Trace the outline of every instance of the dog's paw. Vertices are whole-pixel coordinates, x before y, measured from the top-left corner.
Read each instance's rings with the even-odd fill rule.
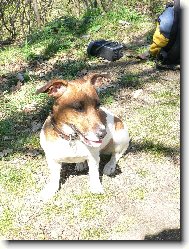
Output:
[[[103,194],[104,192],[103,188],[101,184],[93,186],[90,186],[90,192],[94,194]]]
[[[103,170],[103,174],[108,175],[108,176],[114,173],[115,171],[116,165],[111,163],[107,163],[104,168]]]
[[[75,169],[78,171],[83,171],[87,169],[88,167],[88,165],[86,161],[85,162],[79,163],[76,164]]]

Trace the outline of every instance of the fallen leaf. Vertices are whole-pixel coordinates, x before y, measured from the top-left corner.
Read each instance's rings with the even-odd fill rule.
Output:
[[[7,148],[9,149],[5,149],[1,152],[0,153],[0,157],[2,157],[6,156],[12,152],[14,150]]]
[[[4,136],[3,139],[4,141],[13,140],[15,138],[12,136]]]
[[[134,98],[138,98],[140,94],[141,95],[143,91],[142,89],[139,89],[137,90],[132,93],[132,97]]]
[[[84,34],[86,35],[82,35],[82,38],[86,39],[90,37],[90,35],[88,34]]]
[[[24,78],[22,74],[20,73],[18,73],[17,76],[16,76],[19,81],[23,82],[24,80]]]
[[[31,157],[35,157],[39,155],[40,154],[39,150],[35,149],[27,151],[25,155]]]
[[[41,129],[42,125],[41,122],[34,121],[33,123],[32,121],[32,131],[35,132]]]
[[[0,83],[3,83],[1,84],[8,82],[7,78],[0,77]]]
[[[36,103],[33,103],[29,104],[25,106],[24,105],[23,112],[27,113],[31,112],[36,111],[37,108],[36,107],[37,104]]]
[[[88,72],[88,70],[86,69],[81,70],[80,73],[79,71],[77,75],[80,77],[81,77],[87,74]]]
[[[11,91],[17,91],[21,89],[22,85],[21,81],[19,81],[18,80],[17,85],[11,87]]]
[[[124,25],[131,25],[131,23],[127,21],[123,20],[119,20],[119,24]]]

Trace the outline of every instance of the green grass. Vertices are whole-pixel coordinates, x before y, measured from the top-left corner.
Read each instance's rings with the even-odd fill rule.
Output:
[[[125,87],[141,88],[140,87],[140,80],[135,73],[133,74],[128,73],[128,74],[123,76],[120,81],[121,84]]]
[[[147,175],[148,177],[149,171],[143,169],[139,169],[138,171],[137,169],[137,173],[141,178],[145,178]]]
[[[13,219],[14,219],[12,211],[8,208],[7,208],[5,209],[4,209],[2,214],[1,216],[0,223],[0,227],[1,235],[5,235],[9,230],[10,229],[12,228]]]
[[[115,96],[114,94],[115,92],[113,88],[111,89],[107,89],[106,92],[102,92],[99,94],[101,101],[102,106],[104,104],[112,104],[114,101]]]
[[[0,206],[3,210],[0,216],[0,234],[8,238],[17,239],[29,238],[36,239],[52,239],[50,234],[51,228],[47,226],[53,221],[58,222],[61,217],[63,221],[62,226],[67,225],[66,230],[71,230],[80,225],[80,239],[89,240],[109,239],[111,233],[126,233],[133,224],[133,219],[126,218],[122,222],[111,214],[114,197],[120,199],[120,192],[113,188],[118,176],[112,177],[103,177],[103,183],[107,184],[106,188],[108,193],[101,195],[88,194],[86,183],[84,184],[86,189],[81,190],[82,194],[78,194],[73,191],[66,194],[62,191],[48,203],[44,205],[39,214],[32,209],[27,211],[24,198],[32,191],[37,194],[47,180],[48,172],[43,152],[36,155],[35,150],[40,151],[39,130],[33,130],[33,126],[39,123],[43,123],[51,108],[53,100],[44,94],[35,95],[36,88],[46,83],[49,79],[56,78],[74,79],[83,71],[97,71],[115,73],[114,82],[118,88],[109,88],[100,93],[101,104],[113,108],[116,104],[123,90],[126,94],[122,96],[122,103],[117,107],[117,111],[124,106],[125,110],[122,114],[122,118],[127,121],[130,135],[132,138],[136,154],[140,156],[141,152],[154,163],[154,156],[160,161],[170,160],[170,156],[179,156],[179,146],[178,121],[175,113],[179,113],[179,90],[176,81],[163,83],[161,79],[150,74],[146,69],[154,69],[155,65],[154,61],[144,62],[138,65],[131,59],[125,57],[118,62],[110,64],[98,58],[88,57],[86,53],[86,48],[91,40],[102,39],[115,40],[119,42],[125,42],[136,53],[144,51],[149,40],[153,23],[149,22],[149,17],[125,6],[115,6],[114,10],[102,14],[101,10],[91,11],[84,14],[80,18],[67,15],[48,22],[42,30],[36,30],[21,43],[5,47],[0,50],[0,77],[3,82],[0,86],[1,93],[0,98],[1,103],[0,118],[0,153],[7,151],[0,159],[0,189],[2,193],[0,200]],[[140,183],[136,182],[135,186],[122,194],[126,201],[145,201],[149,193]],[[146,170],[141,165],[136,171],[136,174],[141,181],[146,181],[150,173],[150,169]],[[23,210],[28,212],[28,217],[33,215],[36,217],[22,226],[17,217]],[[151,99],[149,103],[139,97],[134,100],[132,93],[141,89]],[[77,181],[85,181],[88,176],[82,174],[81,178],[72,174],[65,183],[71,190],[72,178],[78,177]],[[16,87],[18,83],[17,75],[19,71],[25,79],[18,90]],[[128,21],[131,25],[124,29],[119,23],[120,19]],[[133,41],[133,37],[138,39],[145,35],[143,46]],[[124,157],[124,167],[136,165],[131,160],[126,162]],[[61,232],[57,238],[65,239]],[[125,177],[121,172],[119,176]]]
[[[132,190],[128,193],[128,197],[133,200],[139,200],[141,201],[145,199],[147,192],[145,188],[143,187],[138,187]]]
[[[103,228],[90,228],[88,229],[84,229],[82,232],[82,239],[85,240],[106,240],[107,238],[107,236],[105,236],[105,232]]]
[[[4,185],[6,185],[5,189],[9,192],[16,194],[21,196],[20,189],[20,188],[24,191],[26,191],[27,187],[31,187],[34,183],[34,181],[32,178],[33,175],[30,173],[29,175],[27,171],[23,170],[14,170],[12,169],[5,174],[5,173],[1,175],[1,181],[3,177],[3,181],[1,183]],[[29,185],[27,181],[26,183],[25,180],[28,176],[30,178]]]
[[[9,46],[0,52],[0,64],[4,65],[15,62],[19,59],[22,61],[30,62],[34,60],[39,59],[47,60],[63,51],[72,52],[75,48],[83,50],[87,45],[86,41],[89,42],[89,39],[83,39],[81,35],[90,34],[92,37],[92,39],[98,39],[104,37],[105,39],[109,39],[113,37],[119,40],[119,36],[117,31],[117,27],[119,30],[119,20],[126,20],[134,24],[134,27],[140,27],[142,22],[148,23],[145,15],[140,15],[137,11],[125,8],[119,8],[115,6],[115,11],[111,11],[103,14],[98,10],[93,11],[89,11],[79,18],[71,16],[65,16],[48,23],[45,26],[41,31],[37,30],[27,37],[21,46]],[[1,74],[5,73],[2,70]],[[83,53],[84,56],[84,50]]]
[[[128,231],[129,226],[135,223],[136,219],[134,216],[127,216],[127,215],[122,218],[124,219],[118,220],[118,221],[115,226],[114,229],[114,231],[115,233],[126,234]]]

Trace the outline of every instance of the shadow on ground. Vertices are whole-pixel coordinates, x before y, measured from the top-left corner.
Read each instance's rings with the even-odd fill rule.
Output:
[[[181,241],[181,233],[180,229],[166,229],[168,230],[163,230],[163,231],[157,234],[153,235],[146,235],[144,240],[155,241]]]
[[[87,33],[91,23],[95,17],[86,12],[86,13],[81,20],[73,17],[67,16],[62,17],[55,21],[46,25],[41,31],[34,32],[31,36],[28,37],[28,44],[34,44],[38,45],[42,42],[44,37],[48,37],[53,40],[40,55],[36,57],[35,54],[28,54],[28,63],[19,70],[3,75],[3,79],[7,79],[4,84],[0,84],[0,91],[11,93],[21,90],[17,88],[18,80],[16,77],[19,72],[26,77],[28,71],[34,72],[36,70],[41,69],[43,63],[46,63],[44,67],[48,66],[48,60],[54,56],[60,48],[61,50],[67,49],[61,41],[60,39],[68,40],[73,46],[73,42],[82,36],[82,35]],[[56,77],[70,79],[82,76],[81,71],[83,70],[88,73],[97,71],[109,71],[113,72],[118,67],[126,69],[129,66],[136,65],[142,63],[140,60],[132,58],[125,58],[125,61],[118,61],[109,63],[105,62],[101,62],[95,65],[90,66],[90,58],[86,56],[77,60],[73,60],[69,59],[56,61],[50,68],[51,69],[44,72],[43,76],[33,75],[34,87],[36,86],[35,81],[46,81]],[[13,153],[22,149],[24,138],[25,137],[33,136],[34,132],[28,132],[27,128],[31,126],[31,122],[35,120],[43,123],[52,106],[47,102],[36,112],[26,114],[13,112],[6,118],[0,121],[1,135],[3,139],[1,140],[0,149],[13,149]],[[133,90],[141,88],[146,84],[151,81],[158,72],[157,68],[153,68],[149,69],[145,69],[139,72],[121,72],[119,79],[112,83],[117,87],[105,90],[101,96],[102,100],[111,94],[115,99],[120,89],[133,89]],[[152,150],[155,148],[166,154],[171,154],[175,152],[175,148],[165,148],[161,145],[157,145],[153,144],[149,141],[136,146],[136,150]],[[139,42],[144,38],[151,35],[152,31],[151,30],[146,33],[135,38],[129,43],[124,45],[125,51],[130,48],[140,48],[147,44]],[[21,84],[20,88],[29,81],[29,77]],[[1,96],[2,101],[6,101],[3,94]],[[11,141],[6,137],[12,137]],[[73,26],[78,28],[73,30]]]
[[[71,163],[73,164],[62,164],[62,166],[60,174],[59,189],[61,189],[61,185],[65,183],[68,178],[72,175],[72,176],[79,175],[88,175],[88,165],[87,168],[81,171],[77,171],[75,168],[76,163]],[[110,160],[111,156],[112,155],[102,155],[100,156],[100,160],[99,171],[100,179],[102,182],[103,171],[104,167],[109,160]],[[120,174],[122,173],[122,172],[118,164],[116,165],[116,169],[113,175],[109,176],[111,177],[115,177]]]

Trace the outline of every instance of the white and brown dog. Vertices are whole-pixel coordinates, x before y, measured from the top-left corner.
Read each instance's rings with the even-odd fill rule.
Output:
[[[95,83],[97,86],[105,75],[93,74],[76,80],[69,81],[57,79],[51,81],[41,88],[37,90],[37,93],[47,93],[51,96],[55,97],[55,102],[53,106],[52,114],[48,116],[41,131],[40,138],[41,145],[45,153],[47,162],[50,170],[50,181],[40,193],[40,199],[47,200],[54,195],[59,188],[59,183],[61,167],[61,163],[76,163],[76,168],[79,170],[85,169],[87,163],[89,167],[90,189],[91,193],[103,193],[103,189],[99,177],[99,168],[100,154],[111,154],[111,160],[104,166],[103,174],[110,175],[115,171],[116,163],[129,146],[129,136],[127,127],[125,127],[120,119],[104,108],[100,107],[100,102],[95,87]]]

